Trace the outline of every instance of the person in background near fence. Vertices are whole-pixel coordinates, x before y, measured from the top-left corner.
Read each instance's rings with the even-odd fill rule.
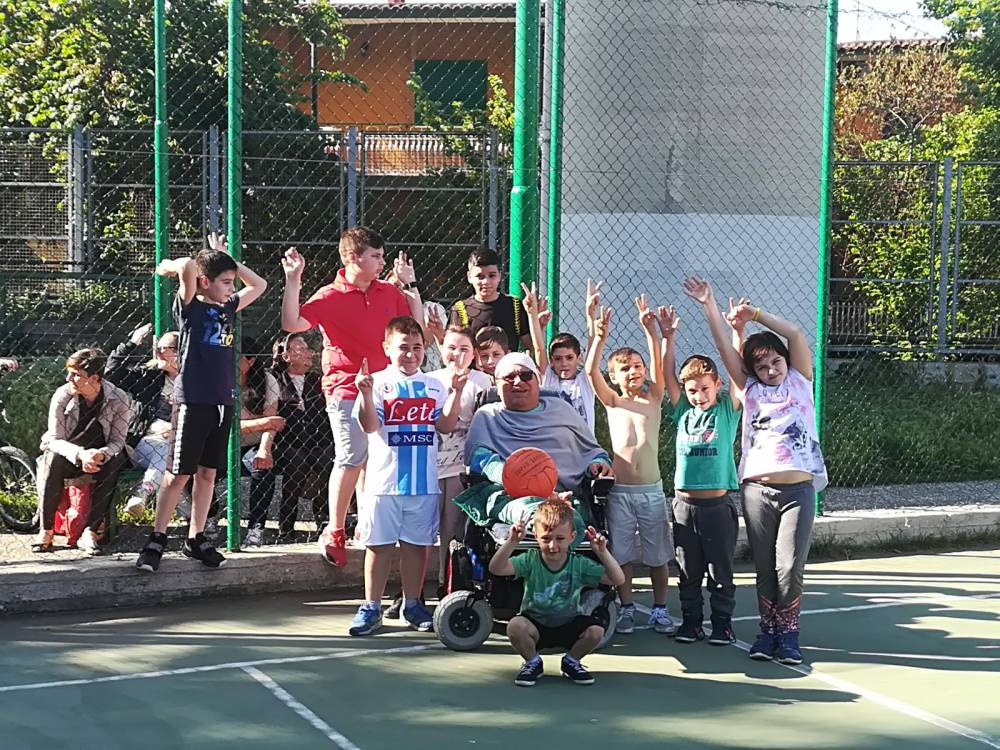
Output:
[[[715,362],[705,355],[695,354],[683,361],[678,375],[676,368],[675,339],[680,320],[673,307],[658,309],[658,318],[663,338],[663,363],[667,391],[672,407],[671,417],[676,425],[673,529],[676,556],[680,571],[679,592],[683,620],[675,635],[677,643],[691,643],[704,639],[702,582],[707,574],[710,599],[712,631],[708,642],[713,645],[728,645],[735,641],[732,626],[732,616],[735,605],[734,560],[739,527],[736,494],[738,483],[734,454],[734,443],[741,410],[740,392],[734,387],[725,392]]]
[[[798,664],[802,659],[799,643],[799,617],[804,571],[814,519],[816,493],[827,485],[827,474],[817,435],[812,388],[812,354],[803,329],[781,317],[745,303],[737,305],[723,319],[708,281],[695,277],[684,280],[684,291],[703,306],[709,326],[734,387],[743,392],[742,443],[739,471],[748,541],[756,571],[756,582],[761,631],[750,650],[749,657]],[[755,321],[769,330],[748,336],[739,352],[730,345],[729,327],[738,328]]]
[[[510,349],[529,348],[531,343],[526,312],[520,300],[500,291],[501,276],[499,256],[495,251],[481,247],[470,254],[467,265],[467,278],[474,292],[472,296],[454,303],[450,311],[448,324],[471,328],[474,335],[486,326],[498,326],[506,332]]]
[[[184,488],[193,475],[191,520],[182,553],[214,569],[226,561],[205,535],[204,528],[210,509],[217,471],[224,465],[235,397],[234,327],[236,314],[263,294],[266,289],[266,281],[226,252],[225,241],[213,234],[210,239],[210,249],[199,252],[196,256],[161,261],[156,270],[159,275],[178,277],[179,285],[173,311],[180,331],[180,374],[175,381],[171,444],[167,467],[157,502],[154,529],[135,562],[138,569],[155,572],[167,547],[167,528]],[[234,291],[237,275],[245,286],[238,292]]]
[[[561,661],[561,672],[578,685],[592,685],[596,680],[580,661],[600,645],[606,631],[595,616],[581,612],[581,593],[584,588],[600,585],[622,586],[626,577],[613,556],[608,552],[608,541],[591,526],[586,533],[597,562],[569,549],[576,535],[571,504],[556,496],[538,505],[533,520],[538,549],[529,549],[511,558],[517,545],[524,536],[524,525],[518,522],[512,526],[507,540],[490,560],[489,572],[497,576],[514,576],[524,580],[524,593],[519,613],[508,622],[507,633],[511,646],[525,660],[515,679],[515,685],[530,687],[543,675],[543,664],[539,650],[560,647],[567,650]]]
[[[274,341],[271,372],[279,388],[278,415],[285,420],[285,427],[276,437],[274,448],[275,472],[282,477],[281,503],[279,513],[279,541],[289,540],[293,537],[300,496],[310,500],[317,532],[321,532],[329,522],[327,495],[327,485],[334,458],[334,448],[319,374],[312,370],[314,353],[303,334],[287,334]]]
[[[452,364],[447,386],[419,370],[424,354],[424,334],[419,322],[407,315],[390,320],[384,332],[384,348],[390,363],[383,371],[369,374],[367,358],[363,360],[355,381],[359,394],[353,414],[369,440],[369,466],[359,522],[362,543],[366,546],[365,575],[365,598],[348,629],[351,636],[366,636],[382,626],[381,602],[397,543],[404,599],[403,618],[418,631],[432,630],[432,616],[420,600],[428,553],[437,536],[440,514],[435,431],[448,435],[456,426],[468,371]]]
[[[669,585],[668,563],[675,558],[670,517],[659,468],[659,433],[665,384],[658,327],[655,312],[648,307],[644,293],[635,299],[640,325],[644,332],[651,361],[651,379],[647,385],[647,370],[641,353],[629,347],[622,347],[611,353],[608,360],[609,380],[621,393],[609,386],[600,370],[601,356],[609,333],[612,310],[599,307],[600,294],[588,280],[585,308],[589,317],[588,328],[593,334],[587,351],[586,370],[597,397],[606,408],[616,482],[608,497],[606,515],[612,555],[623,567],[625,581],[618,589],[622,605],[616,631],[625,634],[633,632],[636,611],[632,588],[632,562],[639,559],[648,567],[653,589],[653,604],[648,623],[659,633],[674,634],[674,627],[667,608]],[[642,549],[635,550],[635,538],[638,531]]]
[[[343,265],[332,282],[322,287],[304,304],[299,303],[305,260],[294,247],[287,250],[281,261],[286,281],[282,304],[282,329],[297,334],[318,326],[323,336],[323,385],[336,455],[329,482],[330,524],[318,540],[324,559],[332,565],[343,566],[347,563],[345,524],[350,501],[356,486],[363,486],[362,472],[367,458],[368,442],[363,430],[351,416],[357,397],[355,378],[363,359],[367,359],[373,371],[381,370],[389,363],[383,345],[385,327],[393,317],[408,315],[423,321],[423,310],[412,263],[403,252],[394,260],[393,273],[401,288],[379,279],[385,266],[385,241],[377,232],[365,227],[354,227],[344,231],[340,237],[339,254]]]
[[[241,404],[240,424],[241,474],[250,476],[250,486],[248,528],[244,541],[247,546],[260,546],[263,541],[267,512],[274,495],[276,481],[273,448],[277,434],[285,427],[285,420],[278,415],[279,387],[275,378],[268,368],[266,359],[257,340],[245,336],[243,340],[239,366],[240,372]]]
[[[57,389],[50,402],[47,430],[41,440],[42,453],[38,461],[38,480],[41,505],[41,529],[32,549],[42,552],[52,550],[55,515],[62,498],[66,480],[92,474],[94,480],[87,527],[76,542],[81,550],[96,552],[98,534],[107,514],[119,471],[126,458],[125,447],[131,413],[131,400],[126,392],[102,378],[107,358],[101,349],[90,348],[76,351],[66,360],[67,382]]]
[[[525,294],[523,302],[529,318],[529,324],[535,360],[542,374],[541,388],[558,393],[581,415],[593,433],[595,425],[595,394],[589,378],[582,365],[582,348],[579,341],[572,333],[558,332],[546,348],[545,342],[544,327],[551,314],[547,309],[547,298],[539,297],[534,282],[530,287],[521,284]],[[588,326],[592,317],[588,314]],[[599,281],[595,293],[601,285]]]
[[[174,382],[179,372],[179,361],[177,350],[179,335],[176,331],[167,331],[155,341],[152,359],[137,365],[131,363],[137,351],[152,330],[152,324],[148,323],[135,329],[127,340],[116,347],[109,357],[104,377],[131,395],[133,408],[126,449],[135,466],[144,470],[143,477],[133,490],[125,505],[125,510],[135,516],[140,516],[161,483],[167,460],[171,431],[171,417],[173,406]]]

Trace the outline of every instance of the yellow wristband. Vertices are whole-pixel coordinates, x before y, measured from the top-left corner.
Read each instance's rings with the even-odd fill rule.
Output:
[[[752,321],[758,321],[761,312],[761,308],[757,307],[753,316]]]

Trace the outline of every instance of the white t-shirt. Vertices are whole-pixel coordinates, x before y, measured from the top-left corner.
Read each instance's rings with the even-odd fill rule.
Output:
[[[492,382],[489,376],[477,370],[469,370],[468,380],[462,392],[458,422],[454,431],[447,435],[439,434],[437,459],[438,479],[459,476],[466,468],[464,460],[464,452],[467,433],[475,411],[475,402],[478,395],[492,388]],[[428,376],[440,382],[447,391],[450,387],[452,372],[447,368],[428,373]]]
[[[295,375],[289,374],[288,377],[293,386],[298,397],[298,401],[297,408],[300,410],[304,410],[305,406],[303,396],[305,375]]]
[[[578,370],[575,378],[567,380],[560,379],[550,365],[544,373],[541,386],[543,389],[558,392],[565,401],[571,405],[586,422],[593,434],[595,424],[595,393],[588,377],[582,369]]]
[[[447,388],[420,371],[408,377],[393,366],[386,369],[373,374],[373,398],[380,427],[377,432],[368,434],[369,453],[366,471],[365,492],[370,495],[425,495],[438,493],[436,433],[435,424],[441,413],[447,397]],[[363,398],[355,401],[353,416],[358,419]]]

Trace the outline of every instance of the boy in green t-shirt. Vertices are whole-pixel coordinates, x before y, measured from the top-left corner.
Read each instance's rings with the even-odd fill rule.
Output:
[[[660,307],[657,315],[663,335],[663,368],[672,409],[671,417],[677,427],[676,442],[675,496],[672,505],[674,519],[673,530],[676,558],[680,570],[679,591],[683,620],[674,637],[680,643],[689,643],[706,638],[702,626],[703,613],[702,582],[706,575],[710,599],[712,632],[708,642],[713,645],[728,645],[736,640],[731,625],[735,602],[734,559],[738,530],[738,511],[734,495],[739,487],[733,447],[740,416],[740,401],[735,389],[729,393],[724,390],[717,366],[708,356],[692,355],[681,366],[679,375],[675,375],[675,334],[680,321],[673,308]]]
[[[589,685],[596,681],[580,660],[600,644],[606,630],[595,617],[581,612],[581,593],[584,588],[603,584],[617,586],[624,582],[625,576],[607,548],[607,540],[590,526],[585,533],[600,563],[569,550],[575,536],[573,510],[566,500],[554,496],[537,507],[534,518],[534,529],[539,550],[530,549],[511,559],[511,554],[524,535],[524,524],[512,525],[509,537],[490,561],[489,570],[493,575],[518,577],[524,579],[524,594],[519,614],[510,620],[506,630],[512,646],[523,658],[524,662],[515,680],[515,686],[532,686],[543,673],[543,665],[538,650],[556,647],[568,649],[561,662],[561,672],[576,684]]]

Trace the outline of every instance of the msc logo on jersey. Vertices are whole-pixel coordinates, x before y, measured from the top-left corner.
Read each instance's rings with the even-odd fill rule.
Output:
[[[419,398],[402,397],[384,400],[383,405],[384,422],[385,426],[402,425],[434,425],[435,419],[436,401],[432,398],[425,397]]]
[[[435,439],[435,432],[422,432],[420,433],[391,433],[388,438],[388,444],[393,447],[410,446],[430,446],[434,445]]]

